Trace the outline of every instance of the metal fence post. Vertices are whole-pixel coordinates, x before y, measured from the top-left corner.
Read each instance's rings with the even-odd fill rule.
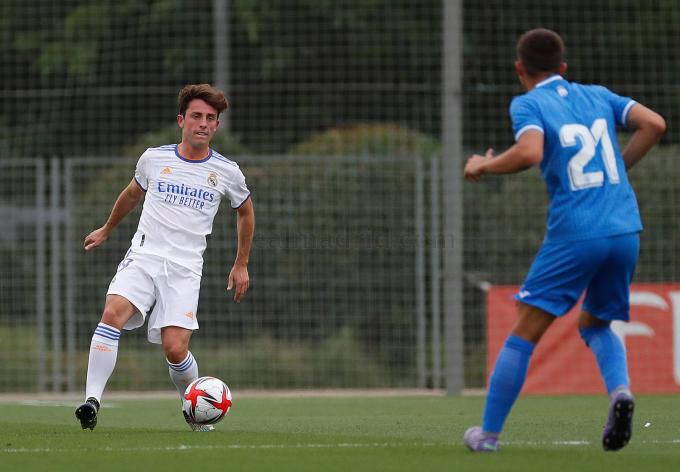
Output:
[[[75,311],[74,288],[76,284],[75,277],[73,237],[73,227],[74,223],[73,212],[73,171],[72,161],[67,159],[64,163],[64,207],[65,213],[63,221],[65,226],[64,233],[65,276],[64,293],[65,306],[66,356],[65,360],[66,366],[66,385],[67,391],[75,391],[75,372],[76,356],[75,352],[76,338],[76,322]]]
[[[230,23],[229,0],[213,0],[213,28],[214,32],[213,36],[214,56],[214,85],[224,91],[228,98],[229,95],[230,55],[229,41]],[[229,132],[229,113],[224,113],[220,118],[220,132]]]
[[[61,270],[60,209],[61,178],[60,165],[62,161],[54,156],[50,161],[50,253],[51,257],[50,266],[51,279],[50,284],[51,302],[50,300],[51,316],[52,366],[52,390],[56,392],[61,390],[62,380],[61,370],[62,360],[62,326],[61,299],[62,295],[61,288]]]
[[[432,386],[435,390],[441,387],[441,307],[441,246],[440,229],[441,205],[439,179],[441,178],[440,171],[440,156],[436,154],[432,156],[430,172],[430,206],[431,210],[430,233],[431,296],[431,326]]]
[[[461,0],[444,0],[443,31],[443,98],[442,122],[444,193],[445,219],[444,274],[444,314],[446,387],[448,394],[459,394],[463,388],[463,324],[462,275],[463,268],[462,257],[463,230],[462,223],[463,218],[461,157],[462,151],[462,21],[463,9]]]
[[[46,183],[45,164],[43,160],[35,160],[36,176],[35,203],[35,212],[36,218],[35,222],[36,252],[35,264],[36,274],[36,343],[37,373],[36,385],[39,392],[45,391],[47,386],[46,329],[46,251],[46,223],[47,217],[45,193]]]
[[[426,290],[425,285],[425,246],[424,187],[424,177],[422,157],[418,155],[415,159],[415,220],[416,242],[415,254],[416,258],[415,264],[416,274],[416,355],[417,383],[418,387],[423,388],[426,386],[426,375],[427,371],[426,360],[426,317],[425,294]]]

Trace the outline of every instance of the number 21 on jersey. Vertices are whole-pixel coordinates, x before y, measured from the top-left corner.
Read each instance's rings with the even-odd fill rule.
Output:
[[[608,132],[607,121],[603,118],[598,118],[593,123],[590,129],[581,124],[568,124],[561,127],[559,134],[561,144],[563,148],[575,146],[580,141],[581,149],[569,159],[567,167],[571,188],[574,191],[595,187],[601,187],[604,183],[604,176],[602,171],[585,172],[584,169],[587,165],[596,155],[598,144],[601,144],[601,156],[604,162],[604,167],[609,183],[617,185],[620,181],[614,149]]]

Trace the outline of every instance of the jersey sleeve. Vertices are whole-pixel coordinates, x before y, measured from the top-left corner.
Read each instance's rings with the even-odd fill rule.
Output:
[[[225,193],[230,200],[232,209],[238,209],[246,202],[250,195],[250,191],[247,186],[244,175],[239,168],[236,168],[228,185]]]
[[[510,113],[515,141],[519,140],[520,136],[525,132],[529,130],[537,130],[544,134],[544,128],[541,116],[536,106],[530,98],[526,95],[522,95],[514,98],[511,103],[510,108]]]
[[[604,97],[611,107],[616,120],[616,123],[621,126],[627,127],[627,118],[630,110],[637,102],[630,97],[620,96],[606,88],[598,85],[597,89],[600,94]]]
[[[146,192],[148,188],[148,163],[149,165],[148,151],[142,154],[138,161],[136,166],[134,178],[137,183],[144,192]]]

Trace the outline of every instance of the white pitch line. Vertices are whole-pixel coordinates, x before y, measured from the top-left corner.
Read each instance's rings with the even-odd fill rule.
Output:
[[[79,406],[83,401],[77,402],[57,401],[53,400],[22,400],[15,403],[28,406],[55,407],[64,407],[75,408]],[[117,404],[111,404],[107,403],[107,404],[101,406],[101,408],[117,408]]]
[[[308,444],[257,444],[203,445],[186,445],[151,447],[130,447],[114,448],[110,447],[96,448],[10,448],[0,449],[0,452],[9,453],[78,452],[135,452],[168,451],[205,450],[234,449],[320,449],[327,448],[331,449],[336,448],[394,448],[408,446],[423,447],[446,446],[446,444],[422,443],[343,443],[333,444],[312,443]]]
[[[680,439],[673,439],[671,440],[647,440],[643,441],[643,443],[648,444],[680,444]]]
[[[531,446],[543,446],[547,445],[560,446],[580,446],[593,444],[590,441],[582,440],[551,441],[501,441],[501,445],[508,445]]]
[[[424,443],[340,443],[334,444],[312,443],[300,444],[239,444],[217,445],[185,445],[150,447],[130,447],[114,448],[110,447],[96,448],[10,448],[0,449],[1,453],[13,454],[89,452],[142,452],[165,451],[214,450],[275,450],[298,449],[355,449],[378,448],[401,448],[405,446],[416,447],[463,447],[462,444]],[[584,440],[572,440],[570,441],[514,441],[502,442],[503,446],[565,446],[569,447],[590,446],[592,442]],[[669,440],[649,440],[635,441],[636,444],[680,444],[680,439],[673,439]]]

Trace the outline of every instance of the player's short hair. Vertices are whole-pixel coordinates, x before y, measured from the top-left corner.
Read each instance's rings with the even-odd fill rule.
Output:
[[[565,47],[562,39],[559,34],[551,30],[542,28],[538,28],[525,32],[519,39],[517,45],[517,55],[525,70],[529,76],[536,76],[548,72],[552,72],[559,73],[560,66],[564,61]]]
[[[218,115],[229,107],[229,102],[225,96],[224,92],[208,84],[190,84],[182,88],[178,95],[179,114],[184,116],[191,100],[201,99],[217,110]]]

